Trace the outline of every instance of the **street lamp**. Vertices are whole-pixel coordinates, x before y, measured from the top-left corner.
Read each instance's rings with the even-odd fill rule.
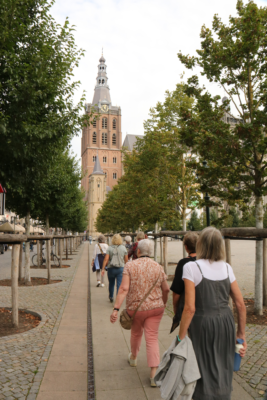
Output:
[[[209,209],[208,202],[210,199],[210,197],[206,191],[206,193],[204,197],[205,201],[207,205],[206,206],[206,219],[207,227],[210,226],[210,211]],[[204,167],[204,168],[208,168],[207,163],[207,161],[203,161],[202,163]]]

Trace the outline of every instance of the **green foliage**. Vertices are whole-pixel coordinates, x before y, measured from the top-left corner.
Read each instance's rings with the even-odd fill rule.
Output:
[[[180,60],[189,69],[199,66],[202,74],[211,82],[218,84],[222,86],[230,99],[221,104],[219,96],[211,96],[205,89],[200,87],[197,76],[191,77],[187,82],[185,93],[197,99],[192,112],[183,111],[184,121],[183,133],[181,137],[181,143],[190,146],[199,157],[199,161],[196,166],[201,183],[202,190],[217,198],[219,203],[225,199],[231,207],[241,200],[245,205],[254,196],[259,207],[256,218],[259,227],[262,222],[261,206],[262,196],[267,195],[267,164],[266,160],[267,138],[266,132],[267,116],[266,72],[267,68],[266,50],[267,38],[267,8],[260,8],[253,1],[249,1],[245,4],[241,1],[237,1],[237,17],[230,17],[228,26],[224,25],[218,16],[214,15],[212,30],[203,25],[200,36],[202,40],[201,49],[197,51],[198,57],[185,56],[179,53]],[[230,118],[234,118],[229,109],[230,103],[238,115],[238,121],[234,127],[230,127],[228,121],[224,121],[225,111],[229,112]],[[208,168],[204,168],[202,164],[203,159],[208,161]]]
[[[81,172],[78,161],[66,151],[65,152],[57,154],[49,168],[48,172],[42,183],[46,191],[39,197],[35,197],[36,207],[32,214],[33,219],[37,217],[45,222],[47,217],[49,217],[50,225],[56,227],[60,227],[66,230],[77,231],[81,232],[87,229],[88,215],[86,203],[83,201],[84,193],[80,190]]]
[[[122,179],[109,195],[99,212],[96,225],[98,231],[106,231],[130,230],[134,227],[153,225],[158,222],[163,226],[181,227],[183,218],[185,220],[187,207],[194,208],[200,199],[194,171],[186,166],[191,156],[185,153],[187,149],[179,144],[181,120],[180,113],[181,108],[190,110],[192,106],[192,100],[184,94],[183,84],[178,84],[174,93],[166,92],[166,97],[164,103],[157,103],[156,107],[150,110],[150,117],[144,124],[145,136],[138,139],[134,150],[131,154],[125,148],[123,152],[124,174]]]
[[[76,47],[73,34],[73,30],[67,19],[63,26],[58,25],[49,14],[53,1],[41,0],[27,0],[23,1],[5,0],[1,2],[0,15],[0,86],[2,95],[0,99],[0,142],[4,145],[0,145],[0,181],[8,190],[7,205],[21,216],[25,216],[28,212],[34,212],[40,197],[46,199],[46,191],[45,182],[50,166],[54,164],[54,158],[68,146],[73,135],[77,133],[85,122],[85,117],[80,115],[82,108],[83,99],[75,106],[73,102],[73,95],[79,83],[71,81],[73,76],[73,70],[78,64],[83,52]]]
[[[193,211],[191,214],[191,216],[187,224],[187,230],[196,231],[201,231],[203,228],[202,224],[198,215],[196,211]]]

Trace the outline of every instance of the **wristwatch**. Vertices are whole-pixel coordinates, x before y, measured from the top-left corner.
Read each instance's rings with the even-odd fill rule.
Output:
[[[113,308],[113,311],[119,311],[119,309],[117,308]]]

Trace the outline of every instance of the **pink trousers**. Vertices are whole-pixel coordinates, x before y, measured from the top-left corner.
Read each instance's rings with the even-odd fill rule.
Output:
[[[142,339],[143,331],[145,336],[146,343],[147,361],[149,367],[158,367],[160,361],[160,357],[158,339],[158,331],[161,320],[164,312],[164,308],[158,308],[153,310],[145,311],[138,311],[135,316],[132,326],[131,331],[131,352],[134,357],[137,356],[140,349]],[[126,310],[131,317],[135,311],[130,310]]]

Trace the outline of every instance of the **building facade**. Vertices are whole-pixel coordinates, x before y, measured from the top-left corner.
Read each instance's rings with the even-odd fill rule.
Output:
[[[89,190],[89,178],[94,169],[95,162],[97,155],[101,166],[106,177],[106,185],[111,189],[115,185],[122,174],[122,158],[121,151],[122,143],[121,120],[121,108],[112,105],[108,83],[107,70],[105,59],[102,55],[99,61],[97,78],[92,103],[85,104],[85,111],[89,114],[93,112],[95,116],[91,125],[83,129],[82,136],[81,150],[82,160],[82,166],[84,173],[84,177],[82,180],[82,186],[87,194]]]

